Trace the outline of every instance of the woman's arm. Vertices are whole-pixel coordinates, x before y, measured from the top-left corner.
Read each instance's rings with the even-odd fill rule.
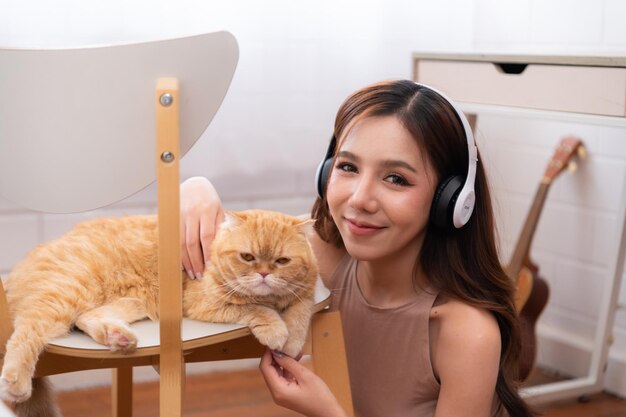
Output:
[[[346,252],[344,248],[339,248],[334,245],[324,241],[312,227],[308,235],[308,239],[312,247],[317,260],[319,273],[326,287],[331,289],[330,280],[333,273]]]
[[[182,264],[190,278],[200,278],[210,257],[209,249],[218,227],[224,219],[224,212],[221,200],[217,192],[209,180],[203,177],[192,177],[183,182],[180,189],[181,205],[180,209],[181,221],[181,252]]]
[[[435,417],[487,417],[491,415],[499,366],[501,347],[500,331],[494,316],[488,312],[457,301],[452,300],[433,308],[431,314],[431,354],[433,369],[440,382],[441,387]]]
[[[299,362],[289,357],[279,353],[273,352],[268,349],[261,360],[260,369],[267,385],[276,404],[292,410],[309,417],[347,417],[347,415],[323,380]]]

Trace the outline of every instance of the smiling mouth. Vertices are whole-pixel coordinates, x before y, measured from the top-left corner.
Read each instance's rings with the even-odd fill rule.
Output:
[[[381,230],[385,229],[385,227],[373,225],[368,223],[359,222],[346,218],[348,225],[349,230],[354,234],[362,236],[367,235],[373,234]]]
[[[378,229],[382,229],[384,227],[378,226],[364,222],[359,222],[355,220],[347,218],[345,219],[351,224],[357,227],[366,228]]]

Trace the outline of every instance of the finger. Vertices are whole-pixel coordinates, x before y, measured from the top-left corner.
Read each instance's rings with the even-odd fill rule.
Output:
[[[277,387],[281,385],[282,375],[280,368],[276,363],[269,349],[267,349],[261,359],[260,366],[260,370],[265,381],[267,386],[270,388],[270,391],[274,391]]]
[[[283,368],[284,372],[288,375],[292,377],[292,380],[300,380],[306,377],[309,371],[309,370],[300,363],[294,359],[280,352],[275,351],[271,351],[271,354],[274,360],[279,366]]]
[[[189,277],[189,278],[194,279],[194,275],[189,271],[192,271],[192,266],[187,249],[186,234],[186,229],[185,224],[181,224],[180,229],[181,254],[181,259],[182,265],[181,269],[184,269]]]
[[[202,273],[204,270],[204,259],[200,242],[200,218],[188,218],[185,231],[186,247],[191,265],[189,272],[192,272],[195,277],[201,277]]]
[[[220,207],[216,213],[210,213],[208,212],[203,214],[200,219],[200,237],[202,253],[205,266],[205,268],[210,259],[210,248],[219,227],[223,219],[223,211]]]
[[[224,221],[225,217],[225,213],[223,207],[220,205],[218,210],[216,214],[216,230]]]
[[[223,207],[220,205],[216,214],[214,225],[215,223],[214,231],[215,229],[215,234],[217,233],[224,222],[225,218],[225,213]]]
[[[274,363],[273,358],[269,349],[266,349],[264,353],[261,358],[260,367],[262,370],[266,370],[270,367],[272,367],[273,361]]]
[[[195,277],[191,272],[192,268],[190,260],[185,247],[185,249],[181,250],[182,270],[183,268],[190,279],[195,279]]]

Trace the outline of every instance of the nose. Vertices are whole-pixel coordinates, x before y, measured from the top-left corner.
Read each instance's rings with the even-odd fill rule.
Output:
[[[353,208],[367,212],[374,212],[378,209],[379,203],[377,195],[375,179],[365,175],[360,175],[359,178],[355,179],[351,197],[350,198],[349,203]]]
[[[262,277],[263,279],[270,273],[268,272],[259,272],[259,273]]]

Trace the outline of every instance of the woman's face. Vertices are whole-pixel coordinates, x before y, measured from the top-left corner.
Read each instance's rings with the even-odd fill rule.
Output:
[[[423,241],[435,188],[436,175],[427,163],[414,139],[395,116],[367,117],[354,125],[340,145],[335,163],[327,186],[327,198],[331,214],[339,230],[348,253],[357,259],[367,261],[406,255],[414,258]]]

